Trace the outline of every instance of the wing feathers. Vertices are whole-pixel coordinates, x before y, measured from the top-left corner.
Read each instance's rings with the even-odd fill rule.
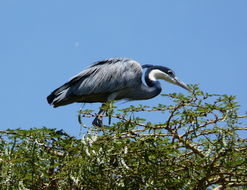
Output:
[[[104,95],[112,93],[125,88],[135,87],[136,85],[140,85],[141,81],[142,72],[142,68],[140,64],[133,60],[125,58],[113,58],[111,59],[105,60],[94,63],[92,66],[76,75],[71,80],[55,90],[47,97],[48,103],[53,104],[54,106],[54,101],[59,102],[65,100],[69,102],[74,98],[72,97],[77,97],[77,102],[79,96],[82,97],[81,103],[83,101],[83,96],[90,96],[94,97],[94,94],[99,94],[95,98],[100,94]],[[93,100],[96,102],[98,100]]]
[[[67,89],[74,85],[76,83],[80,80],[80,81],[83,80],[88,77],[95,72],[96,72],[96,69],[92,70],[87,69],[87,70],[84,71],[80,73],[72,78],[66,83],[53,91],[47,98],[47,100],[49,104],[53,104],[53,103],[56,98],[57,97],[61,95],[63,94],[61,93],[64,93],[68,91]]]

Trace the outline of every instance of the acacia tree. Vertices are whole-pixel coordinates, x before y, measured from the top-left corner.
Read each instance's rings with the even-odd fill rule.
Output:
[[[84,126],[82,122],[86,117],[96,117],[92,110],[80,110],[78,117],[79,121],[87,131],[81,139],[77,139],[60,130],[46,128],[25,130],[11,130],[1,131],[0,158],[0,186],[4,189],[196,189],[200,190],[207,189],[247,189],[247,156],[246,121],[247,115],[239,115],[239,106],[234,96],[209,94],[204,93],[194,86],[192,95],[175,94],[162,95],[172,100],[171,106],[160,104],[155,107],[141,106],[132,106],[121,110],[106,104],[103,109],[107,111],[107,117],[111,124],[102,127]],[[163,121],[158,123],[147,121],[141,117],[143,111],[153,115],[160,113]]]

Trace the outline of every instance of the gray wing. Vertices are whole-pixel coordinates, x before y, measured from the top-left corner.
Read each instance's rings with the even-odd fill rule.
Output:
[[[67,104],[76,101],[73,97],[91,96],[95,94],[110,95],[110,94],[126,88],[135,88],[141,84],[142,70],[141,65],[137,62],[133,60],[125,58],[113,58],[94,63],[93,65],[70,79],[69,82],[66,83],[52,92],[47,98],[48,102],[49,103],[54,105],[54,107]]]
[[[70,91],[75,95],[80,96],[93,94],[106,93],[111,93],[125,88],[129,88],[137,86],[141,84],[142,69],[141,65],[137,62],[133,60],[124,58],[114,58],[112,59],[108,59],[103,61],[97,62],[87,69],[83,71],[71,79],[70,86]]]

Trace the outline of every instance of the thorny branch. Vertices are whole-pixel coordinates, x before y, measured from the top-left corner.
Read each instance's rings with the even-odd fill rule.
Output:
[[[29,182],[32,186],[35,180],[44,187],[56,188],[62,184],[66,184],[65,178],[72,186],[60,186],[60,189],[84,189],[95,184],[94,189],[101,187],[108,187],[112,184],[127,187],[133,179],[134,189],[142,188],[159,189],[175,184],[182,189],[207,189],[217,185],[219,189],[225,189],[229,187],[242,187],[247,185],[246,163],[247,151],[247,139],[239,135],[247,130],[246,123],[241,122],[247,115],[238,115],[238,104],[233,101],[233,97],[219,96],[208,103],[203,102],[210,96],[201,94],[187,97],[174,94],[169,97],[176,100],[169,106],[161,105],[152,108],[144,106],[132,107],[116,111],[110,108],[108,115],[100,116],[113,118],[112,125],[99,127],[91,126],[81,139],[73,140],[74,138],[54,130],[13,130],[0,130],[0,153],[1,171],[5,166],[6,180],[1,180],[1,185],[7,183],[10,175],[14,181]],[[135,116],[142,112],[159,112],[164,113],[164,119],[162,123],[148,122],[142,118]],[[98,116],[87,109],[79,113],[78,118],[81,124],[81,118]],[[38,177],[29,179],[26,173],[30,166],[32,170],[32,176],[36,175]],[[20,167],[26,168],[20,178],[16,178]],[[14,171],[12,176],[9,171]],[[46,171],[45,176],[41,171]],[[9,147],[11,151],[5,151]],[[28,155],[31,149],[32,155]],[[170,189],[175,189],[173,185]],[[24,159],[15,159],[19,157]],[[201,99],[196,96],[201,96]]]
[[[225,118],[225,116],[214,119],[207,121],[203,124],[198,126],[195,128],[191,130],[186,131],[183,135],[179,135],[177,130],[171,126],[171,120],[173,119],[174,115],[179,109],[185,105],[185,104],[186,103],[182,102],[176,106],[171,110],[170,115],[165,123],[166,124],[156,125],[151,125],[146,123],[142,123],[135,120],[128,119],[125,117],[118,115],[111,115],[112,118],[120,119],[122,121],[131,123],[131,124],[136,126],[143,127],[143,129],[133,129],[122,133],[121,138],[126,137],[130,138],[139,137],[156,136],[163,137],[167,137],[171,136],[174,139],[176,139],[181,143],[187,148],[191,150],[195,153],[202,157],[205,157],[204,153],[195,146],[190,143],[185,137],[195,132],[196,130],[207,127],[208,125],[223,121]],[[160,129],[164,129],[168,131],[168,133],[157,133],[141,134],[141,132],[145,132],[149,129],[153,129],[151,130]],[[81,117],[96,117],[97,115],[98,114],[93,114],[89,113],[91,114],[82,114]],[[207,132],[201,132],[193,138],[208,134],[211,134]],[[235,127],[234,130],[246,130],[247,128],[245,127]],[[237,116],[235,117],[241,119],[243,118],[247,118],[247,115],[242,115],[241,116]],[[102,115],[100,116],[104,117],[108,116]],[[146,111],[144,108],[142,111]],[[155,111],[159,111],[161,110],[157,110]],[[117,138],[119,137],[114,137]]]

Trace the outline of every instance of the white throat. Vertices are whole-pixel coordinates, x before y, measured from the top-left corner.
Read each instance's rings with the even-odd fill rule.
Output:
[[[166,80],[168,77],[168,75],[161,71],[157,69],[152,70],[149,74],[149,79],[153,81],[157,81],[155,80],[160,79]]]
[[[175,78],[174,78],[170,76],[164,72],[163,72],[158,69],[156,69],[152,70],[149,74],[149,76],[148,76],[150,80],[155,81],[158,79],[161,79],[166,81],[170,83],[176,84],[176,82]]]

